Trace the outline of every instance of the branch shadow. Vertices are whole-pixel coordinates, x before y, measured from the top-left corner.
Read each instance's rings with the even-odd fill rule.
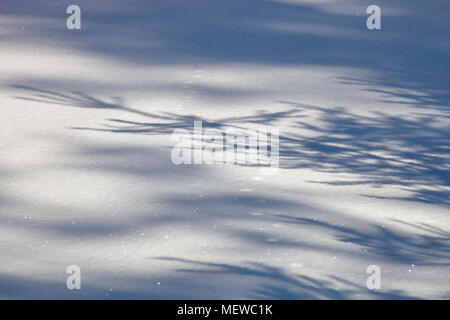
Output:
[[[245,130],[255,125],[270,127],[275,127],[287,121],[288,126],[283,125],[280,135],[280,166],[285,169],[308,168],[319,172],[346,173],[354,175],[354,180],[314,181],[309,182],[339,186],[368,185],[378,189],[387,186],[393,186],[408,195],[402,197],[398,196],[382,196],[374,194],[365,194],[363,196],[384,199],[414,201],[430,204],[448,206],[450,202],[450,131],[445,118],[437,114],[428,114],[409,116],[392,115],[384,112],[372,112],[367,115],[363,115],[350,111],[343,107],[324,107],[304,104],[291,101],[277,101],[283,106],[280,110],[272,111],[262,109],[250,115],[239,117],[227,117],[210,119],[192,114],[186,114],[171,112],[151,113],[127,106],[120,98],[100,98],[80,92],[65,93],[14,84],[13,88],[22,90],[28,95],[16,97],[41,103],[60,104],[73,107],[90,108],[108,108],[142,116],[151,121],[134,121],[123,119],[111,119],[102,127],[76,127],[72,129],[134,134],[170,135],[174,129],[185,129],[192,132],[194,121],[202,121],[204,128],[212,128],[224,131],[228,128]]]
[[[370,231],[363,231],[356,228],[343,226],[316,219],[279,215],[280,221],[297,224],[304,227],[315,228],[326,234],[331,231],[333,233],[336,240],[357,245],[382,259],[406,264],[425,265],[435,265],[450,266],[450,233],[438,228],[430,226],[424,223],[413,224],[398,220],[392,219],[393,222],[411,227],[414,231],[408,232],[377,225],[372,225]]]
[[[180,263],[187,267],[176,269],[176,273],[180,273],[189,283],[190,279],[195,279],[202,277],[220,279],[221,277],[229,280],[234,277],[238,277],[242,283],[247,283],[250,290],[249,296],[245,297],[251,299],[281,299],[285,300],[308,299],[348,299],[359,294],[364,294],[376,299],[414,299],[400,291],[387,291],[383,292],[371,291],[364,287],[346,280],[333,276],[329,276],[329,280],[325,280],[315,279],[309,276],[288,274],[278,267],[274,267],[263,263],[248,262],[243,265],[237,265],[222,263],[203,262],[199,261],[169,257],[159,257],[158,260],[168,261]],[[346,289],[336,289],[336,283],[346,285]]]

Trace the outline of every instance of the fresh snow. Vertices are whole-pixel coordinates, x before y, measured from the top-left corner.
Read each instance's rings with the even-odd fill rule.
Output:
[[[76,1],[81,9],[81,30],[66,30],[67,2],[2,0],[0,6],[0,225],[0,298],[121,299],[355,299],[450,298],[450,175],[449,50],[450,2],[443,0],[415,1],[376,1],[382,12],[382,30],[366,29],[368,3],[354,0],[240,0]],[[278,129],[280,133],[280,168],[275,175],[262,175],[259,166],[231,165],[174,165],[171,160],[171,133],[177,128],[192,130],[195,119],[212,128]],[[67,267],[75,264],[81,268],[81,290],[66,289]],[[381,289],[371,291],[366,286],[368,266],[381,267]]]

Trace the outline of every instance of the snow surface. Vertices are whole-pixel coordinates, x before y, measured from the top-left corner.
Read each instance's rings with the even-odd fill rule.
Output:
[[[345,299],[450,298],[450,202],[449,47],[450,1],[374,1],[382,8],[382,30],[366,29],[366,9],[373,1],[240,0],[76,1],[82,12],[82,31],[66,30],[66,8],[72,1],[1,0],[0,7],[0,233],[0,298],[122,298]],[[203,120],[203,125],[224,130],[232,126],[250,129],[275,128],[280,131],[280,167],[276,176],[262,176],[257,166],[229,165],[174,165],[170,159],[172,131],[176,128],[192,129],[195,120]],[[82,290],[66,289],[66,267],[78,264],[82,273]],[[381,290],[368,290],[366,268],[372,264],[381,267]]]

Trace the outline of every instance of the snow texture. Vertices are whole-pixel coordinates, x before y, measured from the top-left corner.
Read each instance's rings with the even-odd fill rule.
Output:
[[[156,1],[96,0],[61,1],[1,0],[0,13],[0,298],[115,299],[357,299],[450,298],[450,179],[449,46],[450,2],[446,0],[359,1],[355,0],[160,0]],[[171,133],[177,128],[192,130],[195,120],[201,120],[205,128],[279,129],[280,135],[280,168],[275,175],[264,176],[257,165],[174,165],[171,160]],[[66,30],[66,8],[73,3],[81,7],[81,30]],[[66,268],[72,264],[81,267],[81,290],[66,289]],[[372,4],[380,5],[382,30],[368,30],[366,8]],[[369,290],[366,285],[368,266],[377,264],[381,271],[381,289]]]

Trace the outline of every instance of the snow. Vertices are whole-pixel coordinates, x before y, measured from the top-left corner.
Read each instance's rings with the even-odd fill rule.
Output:
[[[450,258],[449,47],[449,1],[376,1],[382,11],[382,30],[366,29],[366,7],[371,4],[358,1],[266,0],[168,1],[80,0],[82,30],[66,30],[66,2],[3,0],[0,6],[0,146],[0,298],[123,299],[143,298],[158,299],[337,299],[450,298]],[[193,130],[194,120],[203,120],[203,127],[280,130],[280,168],[275,175],[261,175],[260,167],[240,165],[176,165],[171,162],[171,133],[177,128]],[[81,268],[81,290],[66,289],[66,267],[74,264]],[[377,264],[381,270],[381,290],[369,290],[366,285],[368,266]]]

